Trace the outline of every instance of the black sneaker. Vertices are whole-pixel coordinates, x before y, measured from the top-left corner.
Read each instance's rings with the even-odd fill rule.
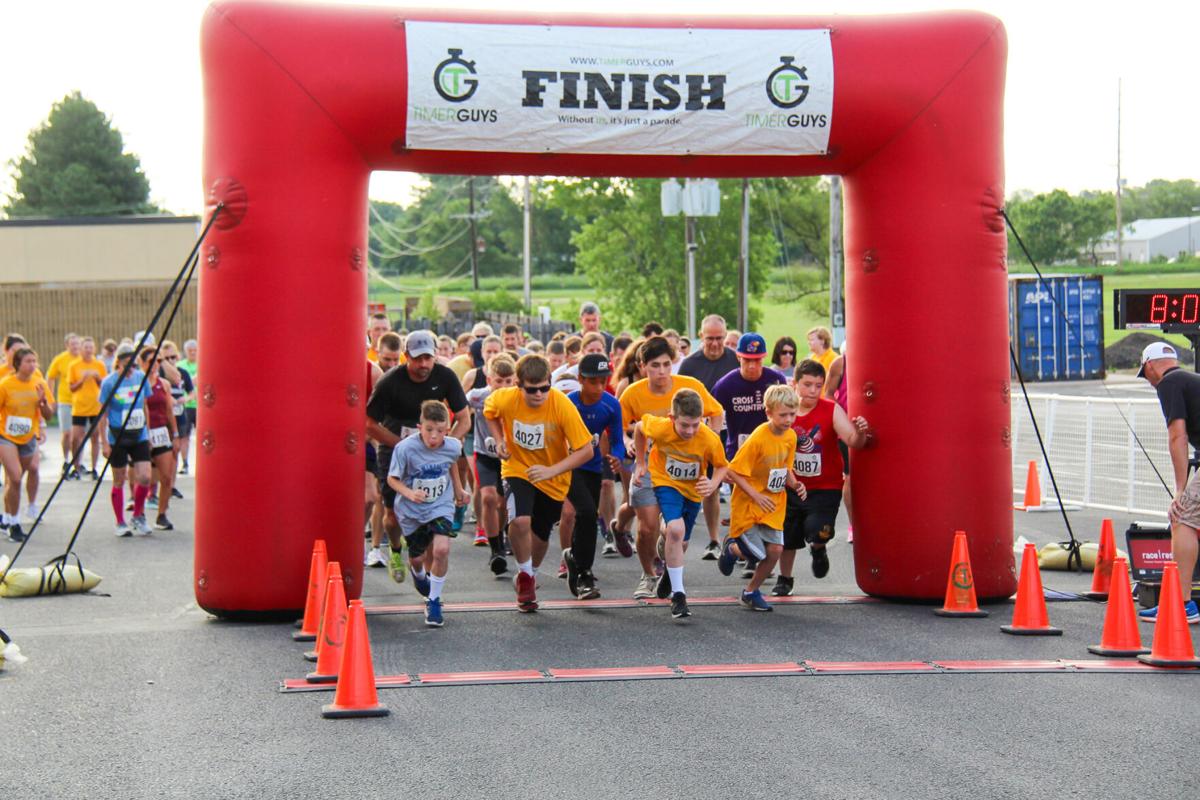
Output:
[[[155,528],[159,530],[174,530],[174,526],[165,515],[159,514],[156,519]]]
[[[815,577],[819,579],[825,577],[828,573],[830,564],[826,548],[823,547],[818,549],[810,548],[812,559],[812,571]]]
[[[562,551],[563,561],[565,565],[567,573],[566,577],[569,589],[572,595],[578,597],[579,593],[578,588],[579,570],[570,547]]]
[[[172,488],[171,494],[173,498],[178,499],[184,499],[184,496],[177,488],[173,487]]]
[[[20,524],[14,523],[7,528],[7,537],[9,541],[17,543],[24,542],[28,537],[22,530]]]
[[[660,599],[666,599],[672,596],[670,579],[669,574],[665,568],[658,580],[656,587],[656,596]]]
[[[794,587],[794,578],[780,575],[771,591],[771,596],[788,596],[792,595]]]
[[[600,593],[595,587],[595,577],[588,571],[581,571],[576,582],[576,594],[579,599],[584,600],[590,600],[600,598]]]
[[[187,475],[189,471],[189,464],[185,461],[182,466],[179,472],[180,475]]]
[[[498,576],[503,574],[508,570],[507,561],[503,554],[497,552],[492,555],[490,562],[490,568],[494,575]]]
[[[671,614],[673,618],[678,619],[688,617],[691,615],[687,604],[685,592],[676,592],[671,597]]]

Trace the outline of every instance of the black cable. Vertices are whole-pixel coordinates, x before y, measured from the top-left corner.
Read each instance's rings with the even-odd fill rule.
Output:
[[[198,263],[198,251],[225,206],[223,202],[217,204],[211,216],[149,323],[143,330],[143,334],[135,348],[134,353],[122,370],[116,383],[117,387],[125,380],[134,362],[183,280],[183,287],[176,299],[166,326],[160,335],[154,355],[156,361],[162,345],[184,297]],[[25,538],[0,576],[1,582],[12,568],[37,529],[64,482],[68,473],[64,470]],[[61,555],[50,561],[46,565],[65,560],[75,542],[109,466],[109,459],[106,459],[104,467],[97,479],[91,495],[68,546]],[[107,412],[116,390],[103,402],[99,412],[88,428],[79,447],[73,454],[68,466],[73,470],[78,467],[78,461],[93,431]],[[117,435],[124,433],[128,420],[128,414]],[[148,377],[147,372],[137,393],[140,394]]]
[[[1040,283],[1045,289],[1055,309],[1064,322],[1064,329],[1069,336],[1074,333],[1065,314],[1058,301],[1052,289],[1045,279],[1005,210],[1001,208],[1000,212],[1029,263],[1037,275]],[[1174,494],[1167,484],[1134,428],[1119,407],[1119,401],[1112,394],[1106,383],[1102,381],[1101,386],[1113,402],[1113,406],[1121,418],[1168,495],[1173,498]],[[1076,335],[1077,341],[1082,350],[1082,344]]]

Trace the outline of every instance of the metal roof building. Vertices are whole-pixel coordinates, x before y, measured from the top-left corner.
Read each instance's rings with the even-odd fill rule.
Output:
[[[1122,246],[1123,260],[1127,262],[1147,263],[1161,256],[1174,262],[1182,254],[1194,255],[1200,247],[1200,216],[1137,220],[1124,226]],[[1095,249],[1101,264],[1116,264],[1116,231],[1110,231],[1101,238],[1101,242]]]

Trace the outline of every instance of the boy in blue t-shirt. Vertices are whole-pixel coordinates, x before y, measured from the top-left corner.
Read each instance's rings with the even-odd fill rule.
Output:
[[[567,395],[577,407],[586,427],[593,435],[594,453],[592,459],[572,471],[572,481],[560,523],[560,530],[570,531],[571,546],[562,552],[567,569],[568,586],[574,595],[583,600],[599,598],[592,572],[596,548],[598,512],[604,461],[615,473],[626,454],[624,442],[621,405],[618,400],[604,390],[612,371],[611,364],[605,354],[588,354],[578,364],[578,374],[581,388]]]
[[[441,596],[448,567],[449,539],[455,536],[452,522],[456,506],[464,506],[471,498],[462,485],[459,471],[454,468],[462,452],[462,442],[447,435],[450,419],[447,407],[438,400],[426,400],[421,406],[418,435],[406,438],[394,448],[387,482],[397,493],[394,510],[408,546],[408,556],[415,587],[426,599],[425,621],[428,626],[437,627],[443,626]]]

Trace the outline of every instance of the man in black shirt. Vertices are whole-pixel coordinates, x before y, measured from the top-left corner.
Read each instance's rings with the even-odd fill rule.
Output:
[[[739,369],[740,365],[736,352],[725,346],[724,342],[727,332],[726,321],[720,315],[712,314],[702,319],[700,331],[702,342],[702,348],[685,358],[680,365],[678,374],[694,378],[700,381],[711,394],[717,382],[728,373]],[[710,539],[702,556],[703,560],[716,560],[720,551],[718,540],[720,525],[720,496],[724,494],[726,488],[723,484],[720,492],[715,492],[704,498],[703,511]]]
[[[395,491],[388,485],[387,478],[391,465],[393,449],[402,440],[418,432],[421,404],[426,400],[434,399],[446,403],[455,417],[449,435],[462,440],[469,429],[471,416],[459,378],[447,366],[436,363],[436,340],[430,331],[420,330],[409,334],[406,343],[407,363],[389,371],[377,381],[366,407],[368,436],[380,443],[377,466],[384,509],[384,526],[391,544],[391,562],[389,570],[396,581],[403,580],[405,570],[402,550],[404,540],[394,511]]]
[[[1200,448],[1200,375],[1182,370],[1174,347],[1164,342],[1155,342],[1144,348],[1138,377],[1145,377],[1156,389],[1168,430],[1169,448],[1173,470],[1175,495],[1168,512],[1172,534],[1172,553],[1179,570],[1185,612],[1189,623],[1200,623],[1200,612],[1191,597],[1192,579],[1197,559],[1200,522],[1200,470],[1188,481],[1189,442],[1193,448]],[[1157,620],[1157,607],[1140,612],[1142,618],[1152,622]]]

